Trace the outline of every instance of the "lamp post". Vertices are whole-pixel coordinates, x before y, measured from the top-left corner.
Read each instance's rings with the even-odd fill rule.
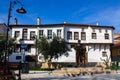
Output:
[[[17,0],[13,1],[10,1],[8,12],[8,16],[7,27],[6,38],[5,51],[5,56],[4,63],[6,66],[8,52],[8,39],[9,37],[8,38],[9,32],[8,34],[9,31],[10,21],[12,8],[13,6],[19,3],[21,6],[22,6],[24,5],[20,4],[22,3]],[[20,8],[16,10],[18,13],[25,14],[26,12],[26,10],[22,7],[20,7],[22,8]]]

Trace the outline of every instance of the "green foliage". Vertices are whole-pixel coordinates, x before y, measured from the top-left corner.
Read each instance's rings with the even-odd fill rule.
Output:
[[[16,45],[15,39],[13,38],[8,38],[7,42],[5,39],[2,39],[0,42],[0,61],[2,61],[4,54],[5,52],[6,54],[6,49],[5,51],[6,47],[7,45],[7,48],[8,54],[6,55],[9,55],[13,52]]]
[[[61,56],[63,55],[68,56],[67,50],[68,51],[69,50],[65,41],[65,40],[59,38],[55,36],[54,37],[52,40],[47,40],[47,38],[45,37],[40,38],[40,40],[35,40],[38,42],[35,42],[35,45],[38,50],[38,54],[42,54],[44,58],[45,61],[50,61],[50,63],[52,59],[57,59]]]
[[[105,69],[118,70],[120,70],[120,66],[117,64],[120,62],[114,61],[116,62],[112,62],[111,65],[106,67]]]
[[[120,70],[120,67],[113,66],[115,67],[111,66],[109,67],[104,68],[107,69],[116,70]]]
[[[9,38],[7,43],[8,45],[8,53],[11,54],[14,50],[16,46],[16,40],[13,38]]]
[[[100,58],[102,62],[103,61],[104,61],[104,65],[105,64],[107,68],[110,67],[110,59],[111,57],[106,54],[105,59]]]
[[[4,33],[2,34],[0,34],[0,41],[3,40],[5,40],[6,36],[6,34]]]
[[[62,39],[57,38],[59,37],[54,37],[52,41],[50,43],[50,50],[51,58],[57,59],[61,56],[64,55],[68,56],[67,52],[68,48],[65,41]]]
[[[8,77],[7,80],[16,80],[15,77]],[[4,80],[4,79],[0,78],[0,80]],[[6,79],[5,79],[6,80]]]
[[[38,49],[38,53],[43,55],[44,59],[47,60],[48,59],[50,54],[49,55],[50,48],[49,50],[50,46],[46,38],[44,37],[43,36],[40,40]]]

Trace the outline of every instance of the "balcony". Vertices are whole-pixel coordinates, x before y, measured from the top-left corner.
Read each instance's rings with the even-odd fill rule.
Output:
[[[23,42],[21,43],[28,44],[34,44],[35,40],[26,39],[21,41]],[[20,44],[20,41],[17,41],[18,44]]]

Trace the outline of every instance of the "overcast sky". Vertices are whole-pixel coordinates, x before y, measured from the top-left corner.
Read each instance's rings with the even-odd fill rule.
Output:
[[[24,5],[23,7],[27,10],[27,14],[19,14],[15,12],[17,8],[21,7],[21,5],[19,4],[11,6],[13,7],[11,15],[12,16],[10,21],[12,25],[13,23],[13,19],[16,18],[18,19],[18,23],[21,24],[36,24],[36,21],[37,17],[40,17],[41,21],[41,24],[51,24],[62,23],[65,21],[69,22],[67,23],[84,24],[96,24],[98,21],[99,25],[103,25],[114,26],[115,28],[115,32],[120,32],[120,0],[18,0]],[[8,9],[10,1],[10,0],[4,0],[0,0],[0,23],[7,23]],[[15,1],[13,0],[11,0],[11,1]]]

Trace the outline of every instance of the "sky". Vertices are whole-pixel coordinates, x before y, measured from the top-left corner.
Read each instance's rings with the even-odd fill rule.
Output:
[[[80,24],[94,24],[98,23],[99,25],[114,26],[115,28],[114,32],[120,32],[120,0],[17,0],[19,1],[24,5],[21,5],[25,8],[27,12],[26,14],[20,14],[16,12],[16,9],[22,6],[19,4],[19,3],[15,5],[12,5],[12,9],[11,13],[10,24],[13,24],[14,17],[18,19],[18,24],[37,24],[36,19],[39,17],[41,20],[41,24],[54,24],[63,23],[65,20],[67,23]],[[5,23],[7,24],[8,15],[8,11],[10,0],[0,0],[0,23]],[[12,2],[15,0],[11,0]]]

